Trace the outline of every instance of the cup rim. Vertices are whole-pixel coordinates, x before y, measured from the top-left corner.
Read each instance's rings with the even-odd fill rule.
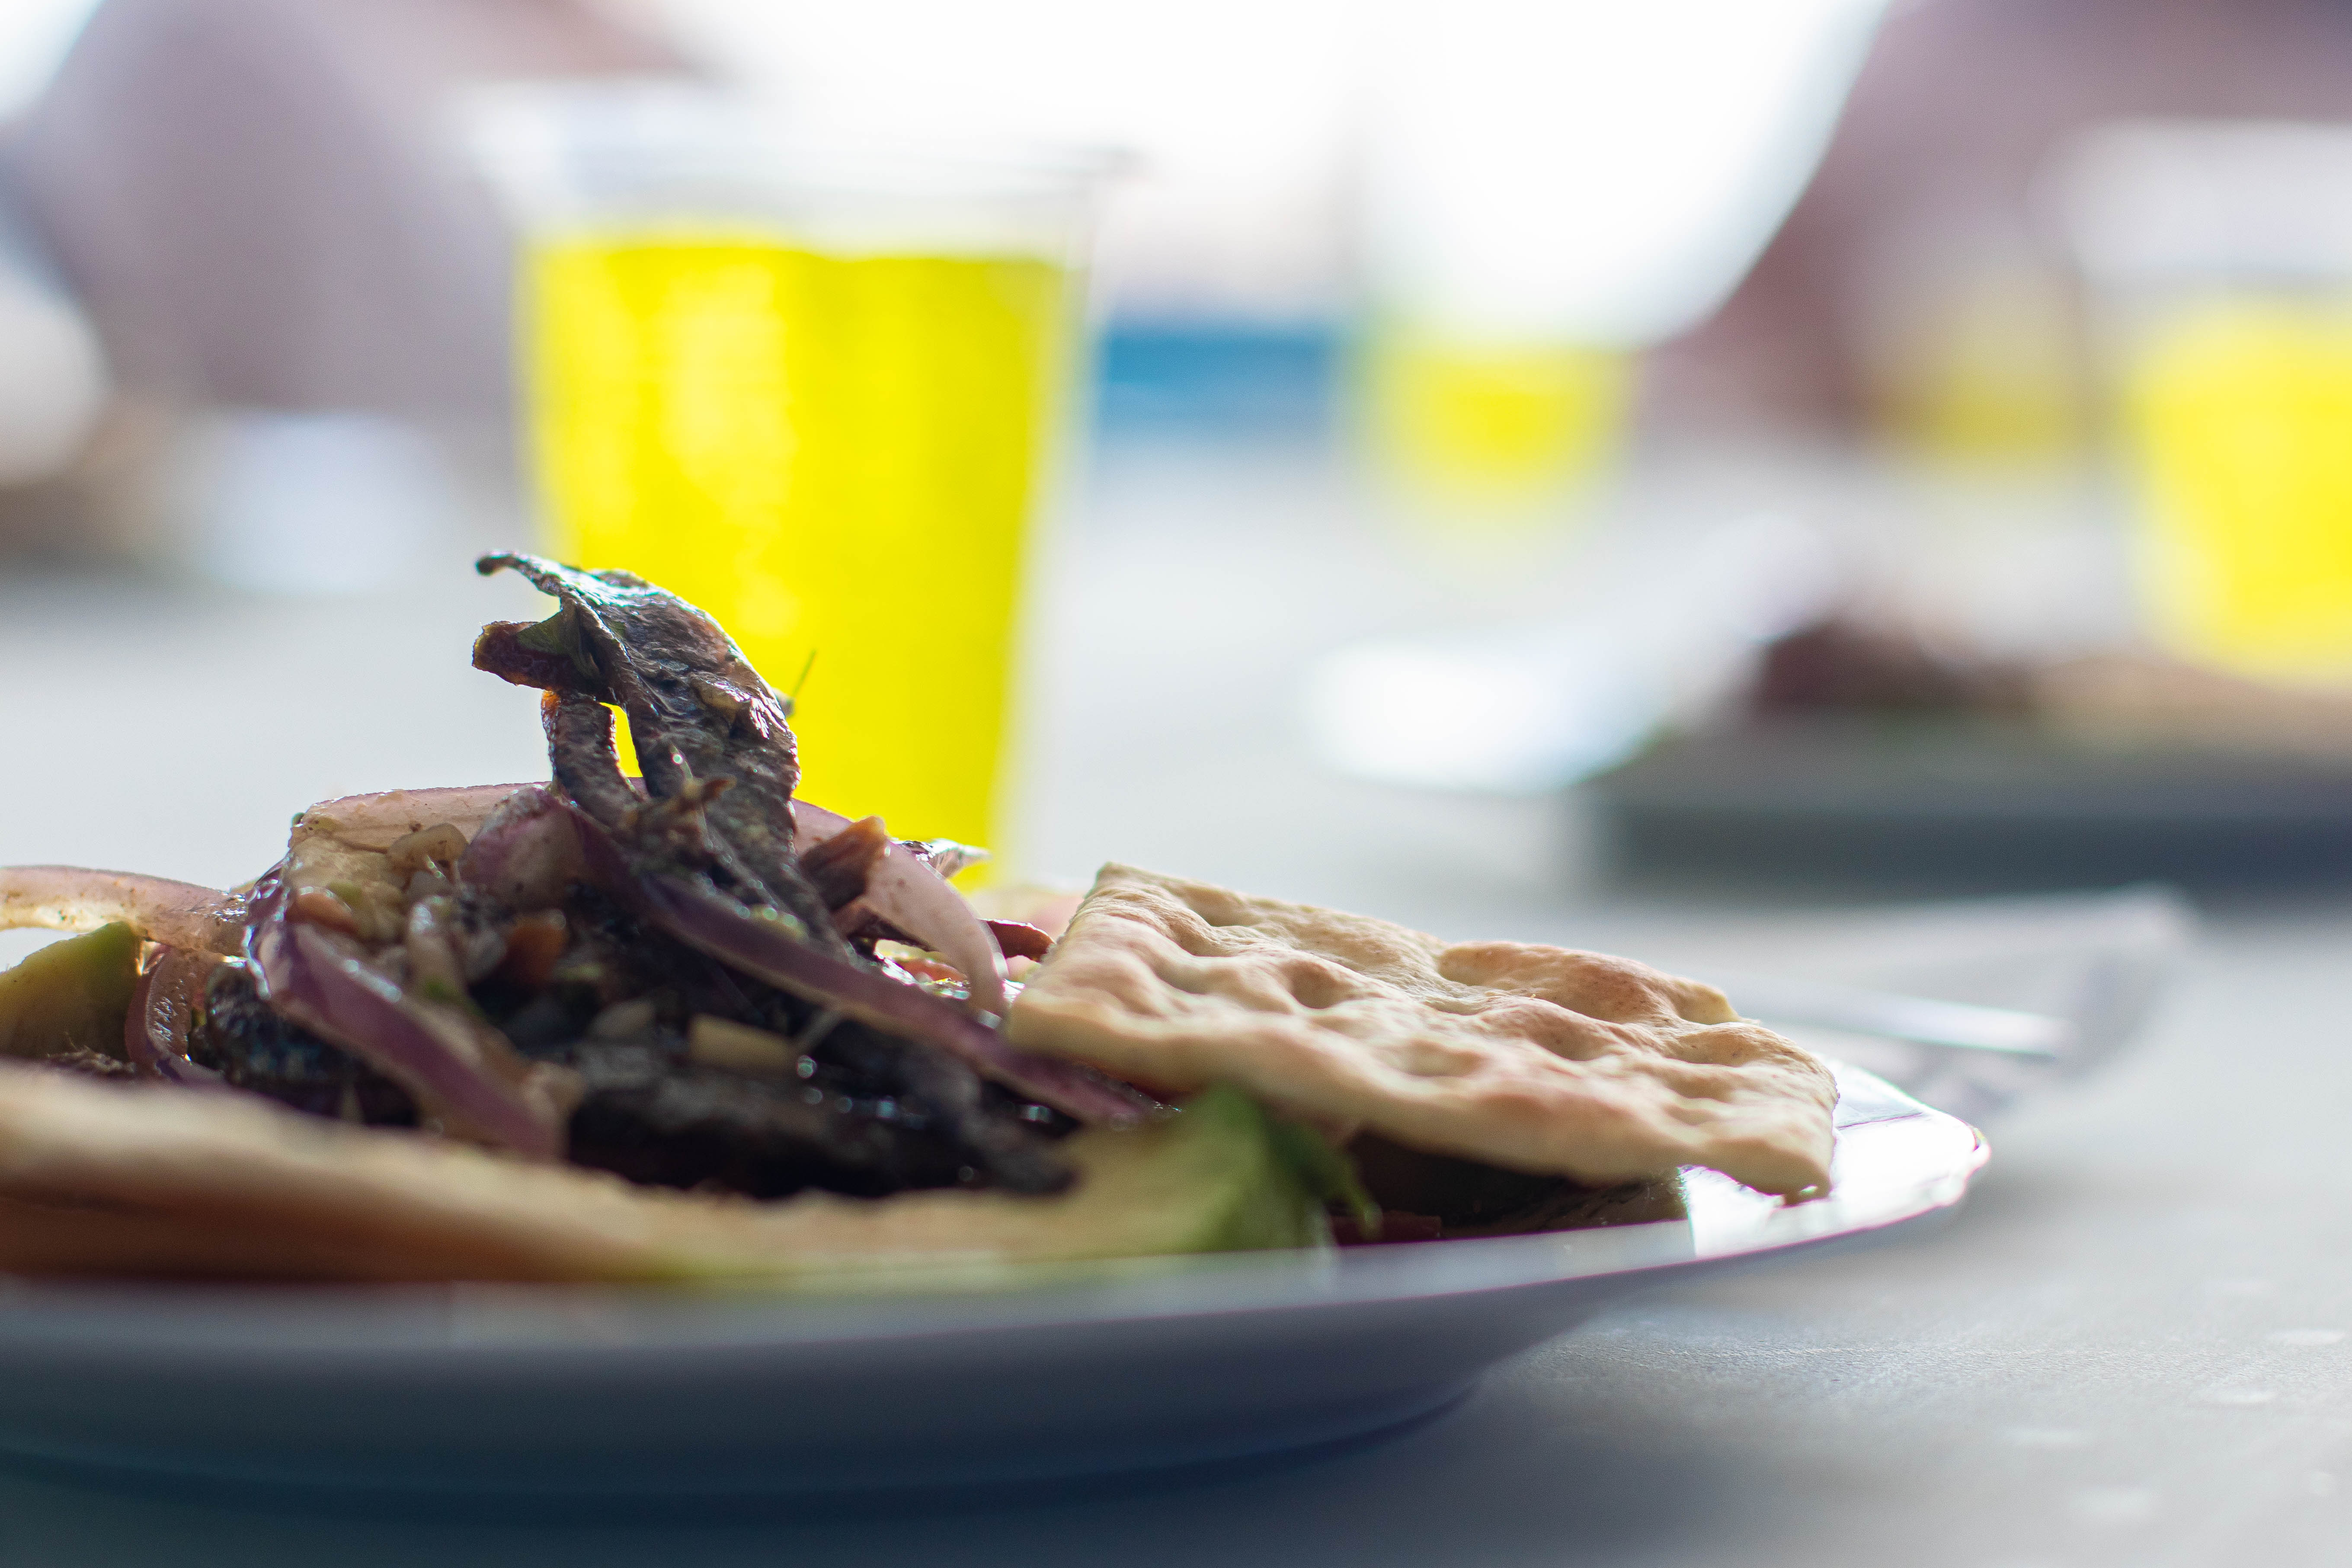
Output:
[[[1083,203],[1132,165],[1131,156],[1114,147],[1071,143],[957,142],[878,135],[803,124],[774,100],[722,86],[682,78],[633,77],[487,83],[466,93],[458,106],[459,132],[477,163],[511,205],[526,211],[655,201],[668,193],[923,202]]]

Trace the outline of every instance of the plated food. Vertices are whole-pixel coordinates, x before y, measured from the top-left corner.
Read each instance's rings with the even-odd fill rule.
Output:
[[[1893,617],[1848,613],[1798,628],[1764,648],[1752,681],[1738,700],[1690,729],[1658,735],[1642,752],[1585,784],[1580,794],[1615,861],[1626,870],[1696,878],[1847,879],[1916,891],[2116,885],[2152,879],[2206,886],[2342,879],[2352,871],[2352,696],[2341,688],[2273,686],[2133,648],[2034,658],[1992,655]]]
[[[247,887],[224,892],[121,873],[40,866],[0,870],[0,923],[88,931],[1,976],[0,1268],[25,1272],[293,1279],[749,1280],[782,1287],[1017,1277],[1043,1263],[1454,1236],[1672,1213],[1677,1166],[1709,1165],[1762,1192],[1801,1197],[1827,1184],[1836,1086],[1820,1062],[1737,1015],[1718,992],[1621,959],[1507,942],[1451,944],[1394,925],[1110,866],[1062,932],[979,917],[949,880],[973,852],[803,802],[790,711],[709,616],[638,578],[496,555],[560,602],[547,621],[488,626],[473,649],[478,668],[541,691],[552,774],[547,782],[404,791],[321,803],[297,816],[285,857]],[[625,713],[642,777],[621,771],[613,711]]]
[[[2352,699],[2340,683],[2299,686],[2259,680],[2182,661],[2147,648],[2125,647],[2041,658],[2001,657],[1935,639],[1918,626],[1895,619],[1849,615],[1828,616],[1782,636],[1765,647],[1744,707],[1753,717],[1842,714],[1889,719],[1932,719],[2007,724],[2056,745],[2092,751],[2202,752],[2340,761],[2352,752]]]

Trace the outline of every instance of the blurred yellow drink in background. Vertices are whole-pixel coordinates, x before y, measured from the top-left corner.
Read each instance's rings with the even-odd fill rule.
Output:
[[[1895,315],[1877,330],[1870,388],[1879,429],[1904,456],[1925,460],[1951,474],[2018,475],[2067,467],[2079,456],[2085,435],[2084,396],[2071,299],[2040,268],[2002,258],[1954,268],[1920,285],[1901,315]]]
[[[1381,323],[1370,335],[1361,364],[1369,432],[1387,469],[1407,489],[1439,505],[1446,522],[1522,520],[1547,515],[1549,504],[1574,494],[1614,459],[1622,441],[1630,397],[1632,356],[1624,351],[1554,342],[1461,340],[1394,323]]]
[[[2145,582],[2157,634],[2183,656],[2255,676],[2294,679],[2352,676],[2352,309],[2289,300],[2219,300],[2177,309],[2147,336],[2127,368],[2126,416],[2139,466],[2147,520]]]
[[[840,812],[882,815],[897,835],[992,843],[999,832],[1024,548],[1066,385],[1073,322],[1069,271],[1053,261],[1013,255],[829,254],[762,231],[553,235],[527,251],[521,293],[524,360],[541,493],[555,554],[589,566],[631,569],[709,610],[780,692],[794,689],[805,797]]]

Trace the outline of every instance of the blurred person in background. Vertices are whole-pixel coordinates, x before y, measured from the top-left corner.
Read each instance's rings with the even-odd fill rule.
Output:
[[[106,554],[173,552],[174,451],[189,422],[226,410],[253,411],[267,433],[273,415],[341,420],[299,435],[338,454],[380,447],[375,470],[423,448],[401,432],[426,431],[443,449],[500,468],[508,414],[507,256],[499,223],[448,123],[449,99],[471,80],[677,69],[668,51],[582,0],[106,0],[92,9],[44,88],[0,135],[0,193],[37,268],[0,269],[0,341],[15,374],[0,384],[0,550]],[[68,357],[93,334],[105,365],[86,347],[72,375],[37,368],[28,352]],[[110,373],[114,395],[100,420],[96,378]],[[25,484],[45,479],[44,504],[31,505]]]
[[[105,358],[88,320],[57,274],[46,253],[16,214],[0,206],[0,550],[31,535],[59,533],[67,523],[55,482],[79,458],[99,421],[110,391]]]
[[[0,181],[0,550],[33,536],[64,532],[62,497],[55,481],[82,453],[105,405],[109,391],[107,369],[95,333],[25,216],[13,188]],[[0,14],[0,125],[8,125],[41,89],[94,0],[18,0]]]
[[[508,256],[499,219],[447,128],[448,100],[467,83],[497,79],[730,70],[755,87],[837,104],[892,103],[907,40],[815,7],[723,5],[709,0],[44,0],[80,29],[51,80],[1,132],[0,207],[16,216],[0,269],[0,327],[16,376],[0,393],[0,548],[41,543],[118,552],[156,548],[155,458],[187,416],[223,409],[348,413],[430,431],[503,472],[509,422]],[[1885,429],[1929,450],[2040,458],[2078,449],[2086,411],[2067,271],[2030,210],[2034,173],[2071,132],[2122,114],[2329,117],[2352,102],[2352,10],[2332,0],[1915,0],[1889,16],[1817,178],[1727,308],[1651,358],[1644,415],[1666,429],[1810,437]],[[993,102],[1023,130],[1119,137],[1123,108],[1139,145],[1175,173],[1112,289],[1139,312],[1258,320],[1350,309],[1355,285],[1345,209],[1349,49],[1341,12],[1302,0],[1273,17],[1227,75],[1189,45],[1172,83],[1149,26],[1099,19],[1057,45],[1037,90],[988,90],[988,71],[960,56],[948,71],[973,114]],[[1005,56],[1034,54],[1051,17],[1086,15],[1034,6],[999,17]],[[1209,200],[1256,163],[1286,170],[1277,200]],[[1243,158],[1223,136],[1187,152],[1181,138],[1239,114],[1265,146]],[[77,462],[65,509],[35,482]],[[1294,76],[1302,110],[1258,112]],[[937,74],[951,51],[937,45],[915,65]]]
[[[2072,456],[2091,423],[2076,298],[2062,238],[2036,205],[2036,178],[2071,137],[2109,120],[2141,118],[2352,120],[2352,8],[2335,0],[1914,0],[1889,14],[1815,179],[1742,287],[1711,321],[1656,356],[1649,410],[1668,427],[1814,437],[1878,433],[1914,451],[1967,461],[2032,462]]]

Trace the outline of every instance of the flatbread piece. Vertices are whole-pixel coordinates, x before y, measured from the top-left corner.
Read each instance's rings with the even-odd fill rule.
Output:
[[[1321,1233],[1320,1204],[1276,1171],[1259,1110],[1238,1096],[1195,1101],[1183,1114],[1137,1131],[1083,1129],[1062,1145],[1080,1179],[1070,1192],[1044,1197],[945,1188],[871,1200],[813,1192],[778,1202],[637,1186],[603,1172],[526,1162],[416,1132],[352,1125],[302,1114],[255,1096],[155,1085],[121,1085],[30,1064],[0,1063],[0,1273],[347,1281],[739,1282],[771,1289],[989,1288],[1030,1279],[1038,1267],[1164,1254],[1312,1245]]]
[[[1067,931],[1013,1006],[1006,1027],[1017,1046],[1077,1059],[1166,1094],[1234,1082],[1291,1116],[1369,1129],[1416,1148],[1606,1186],[1687,1163],[1712,1167],[1763,1192],[1794,1195],[1828,1183],[1836,1088],[1827,1068],[1788,1040],[1738,1016],[1719,991],[1618,957],[1507,942],[1453,943],[1378,919],[1265,899],[1114,864],[1103,868]]]

